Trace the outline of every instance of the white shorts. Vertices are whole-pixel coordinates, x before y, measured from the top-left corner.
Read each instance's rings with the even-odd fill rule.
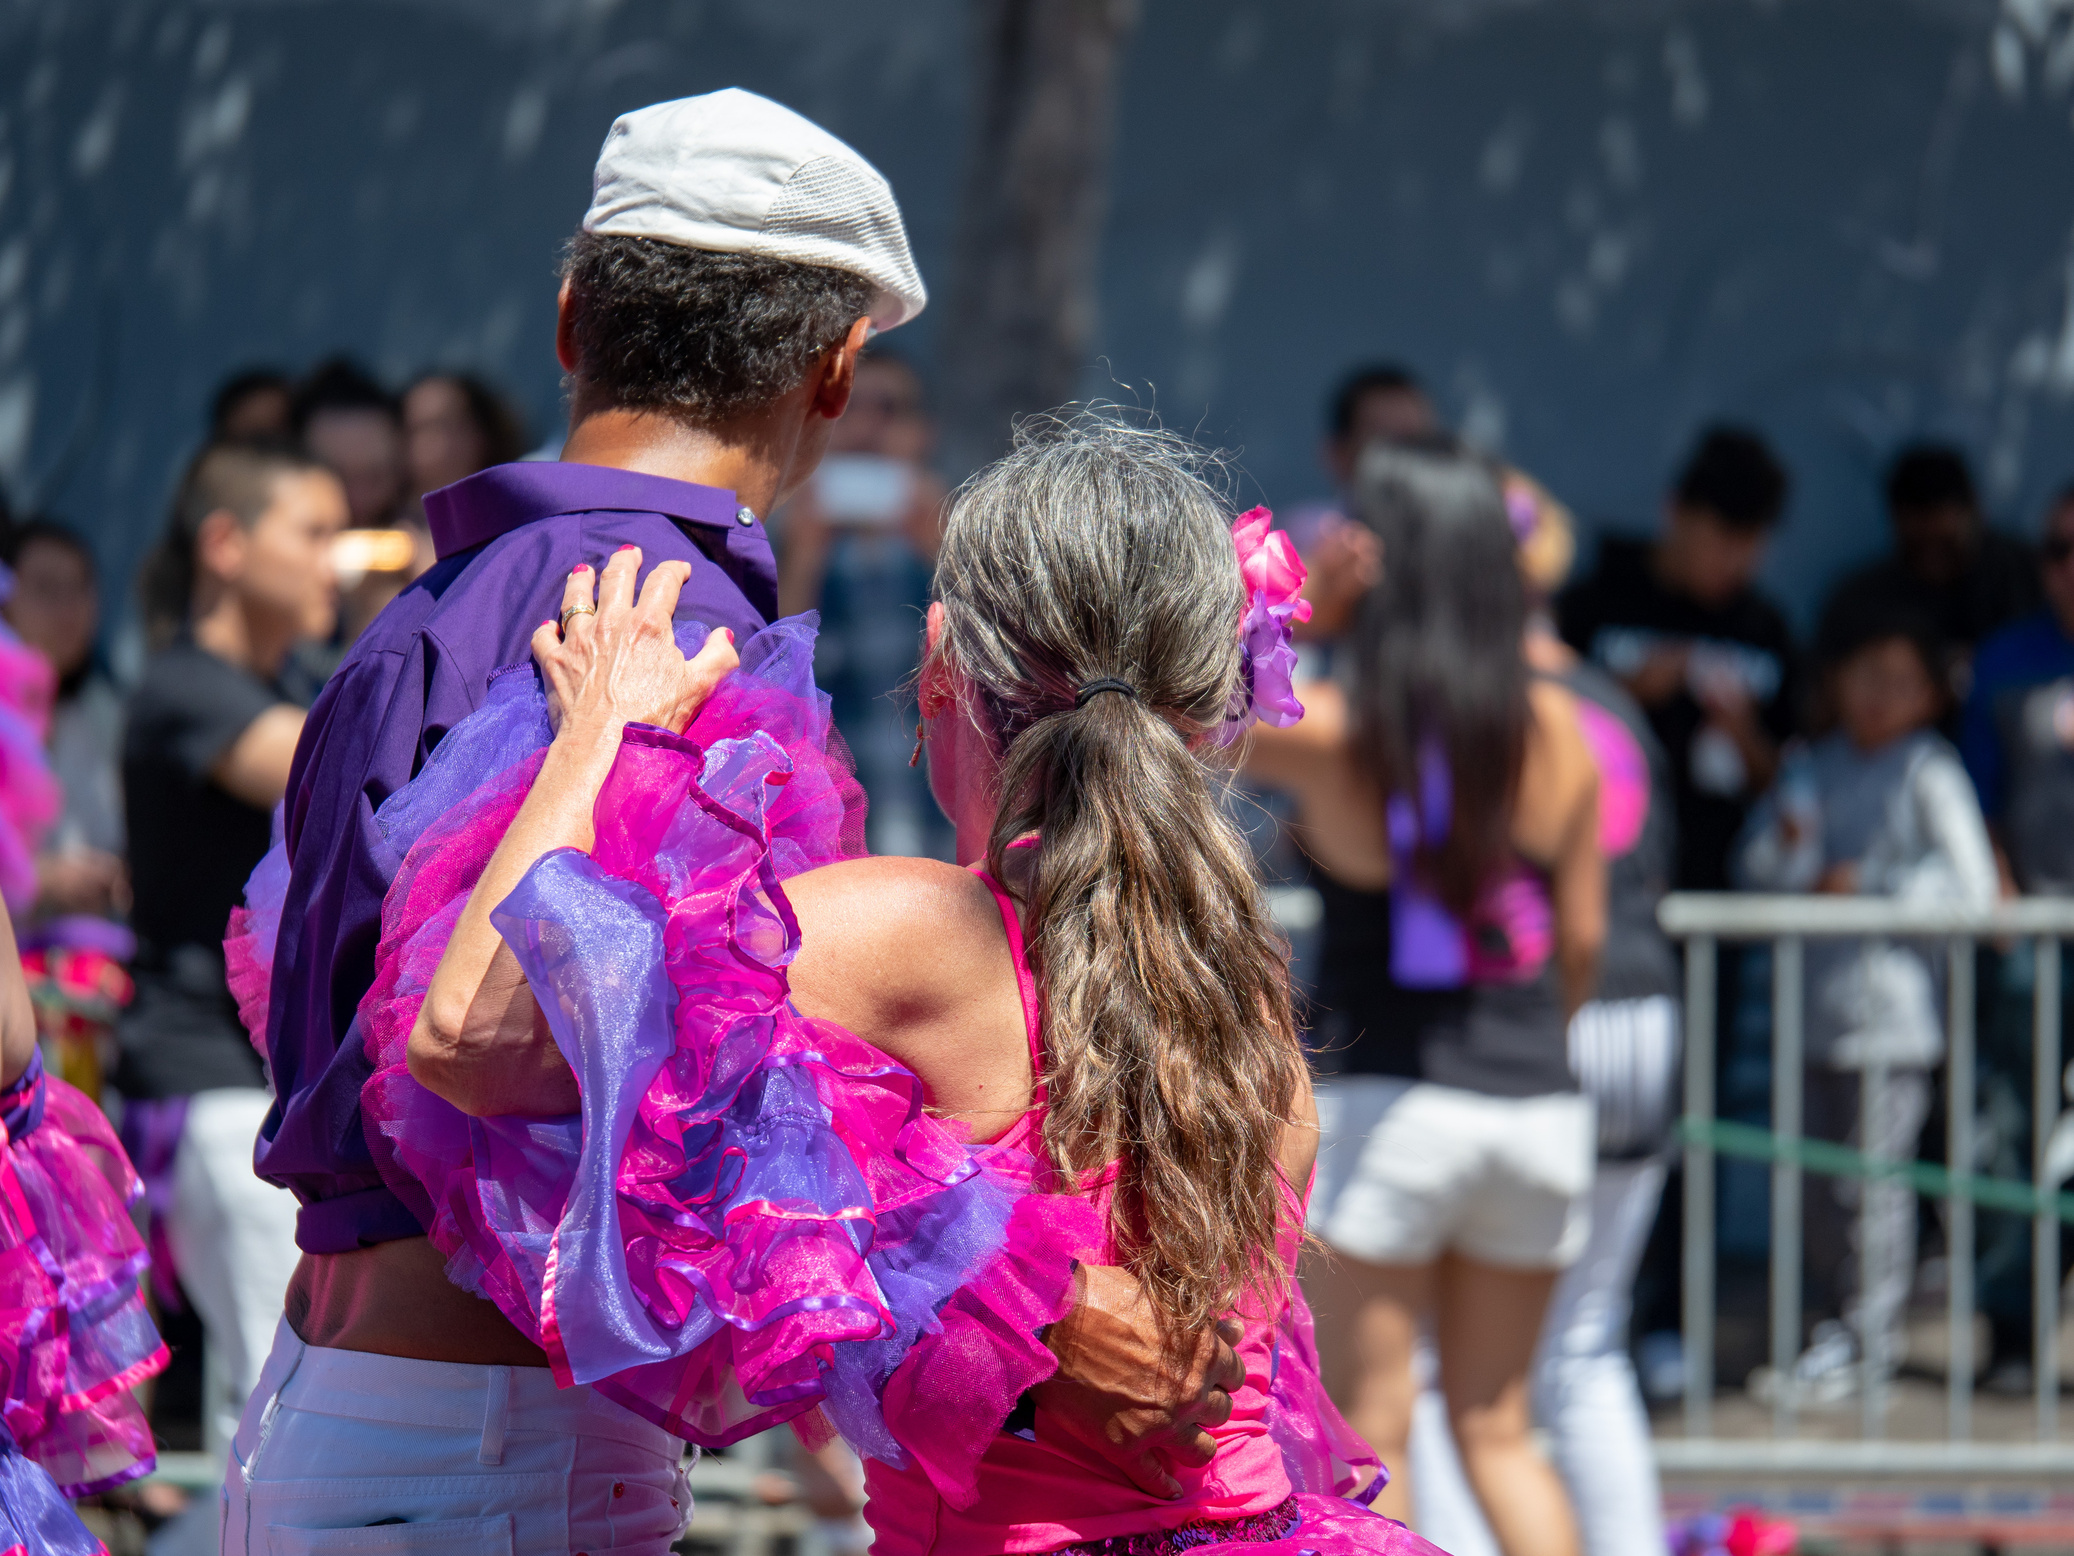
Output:
[[[1492,1265],[1523,1269],[1561,1269],[1581,1255],[1589,1232],[1589,1196],[1596,1156],[1593,1105],[1578,1093],[1509,1099],[1395,1077],[1348,1076],[1321,1080],[1316,1091],[1321,1130],[1317,1180],[1310,1206],[1310,1225],[1331,1247],[1370,1264],[1423,1265],[1449,1250]]]
[[[583,1385],[560,1391],[547,1368],[440,1363],[305,1346],[284,1321],[232,1444],[224,1491],[222,1556],[303,1556],[340,1551],[365,1556],[589,1556],[610,1551],[665,1556],[692,1516],[682,1441]]]

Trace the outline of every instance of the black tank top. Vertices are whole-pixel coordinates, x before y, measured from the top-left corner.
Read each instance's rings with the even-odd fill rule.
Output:
[[[1577,1091],[1567,1056],[1565,1024],[1552,956],[1534,977],[1521,982],[1471,984],[1445,989],[1404,987],[1391,976],[1391,894],[1347,888],[1314,867],[1313,880],[1323,902],[1322,942],[1312,1045],[1321,1074],[1401,1076],[1493,1096],[1524,1097]]]

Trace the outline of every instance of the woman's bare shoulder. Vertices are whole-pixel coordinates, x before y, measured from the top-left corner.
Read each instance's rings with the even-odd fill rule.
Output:
[[[973,872],[933,859],[877,857],[841,862],[802,874],[784,885],[800,927],[801,945],[789,973],[795,999],[804,1013],[835,1020],[857,1032],[884,1024],[890,1013],[924,1008],[966,997],[977,960],[1005,946],[1005,933],[991,892]]]
[[[992,910],[992,894],[973,872],[936,859],[893,856],[874,856],[836,863],[803,873],[783,883],[785,891],[805,925],[807,916],[861,917],[873,925],[896,923],[918,916],[969,915],[977,908]]]
[[[1584,738],[1576,697],[1566,688],[1545,678],[1537,677],[1529,681],[1529,703],[1532,715],[1527,754],[1528,762],[1547,764],[1544,779],[1551,777],[1575,779],[1579,770],[1592,771],[1591,751]]]
[[[1598,771],[1579,719],[1577,700],[1567,689],[1539,677],[1529,683],[1530,723],[1515,826],[1515,845],[1541,864],[1551,864],[1580,816],[1597,803]]]

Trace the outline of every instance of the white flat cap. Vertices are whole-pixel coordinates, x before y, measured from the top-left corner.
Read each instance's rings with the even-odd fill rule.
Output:
[[[707,251],[754,255],[846,270],[867,278],[877,287],[870,318],[881,331],[909,321],[923,309],[928,296],[911,257],[899,209],[888,183],[863,157],[837,138],[780,104],[737,87],[645,107],[618,117],[606,138],[594,173],[594,197],[582,225],[587,233],[649,238]]]

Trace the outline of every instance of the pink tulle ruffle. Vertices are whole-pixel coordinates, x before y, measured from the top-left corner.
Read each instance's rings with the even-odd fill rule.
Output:
[[[157,1462],[151,1433],[130,1389],[163,1369],[169,1359],[144,1303],[143,1278],[149,1260],[127,1208],[143,1190],[100,1110],[80,1092],[54,1077],[37,1075],[31,1084],[43,1088],[42,1118],[0,1150],[0,1375],[5,1375],[0,1417],[24,1453],[45,1468],[67,1496],[89,1495],[149,1472]]]
[[[1057,1360],[1038,1338],[1044,1327],[1065,1317],[1075,1303],[1074,1261],[1107,1262],[1107,1238],[1102,1211],[1087,1199],[1030,1192],[1016,1204],[1003,1249],[978,1280],[960,1289],[940,1311],[940,1331],[922,1339],[885,1385],[883,1405],[889,1429],[939,1494],[955,1506],[971,1506],[981,1458],[1024,1393],[1053,1375]],[[1035,1162],[1017,1152],[1016,1168]]]
[[[273,814],[273,844],[247,882],[245,904],[232,909],[223,945],[227,985],[234,998],[247,1035],[263,1061],[267,1059],[267,1036],[272,965],[291,870],[283,841],[283,810],[277,803]]]

